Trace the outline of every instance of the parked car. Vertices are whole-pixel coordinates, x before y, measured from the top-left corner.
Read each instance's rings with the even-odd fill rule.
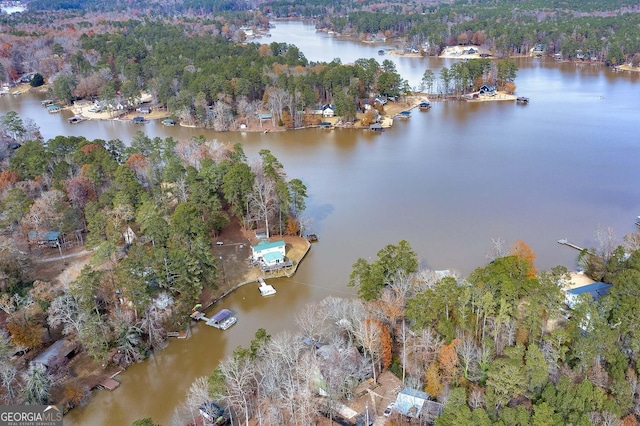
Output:
[[[392,413],[394,405],[394,403],[390,403],[386,408],[384,411],[383,415],[386,417],[389,417]]]
[[[222,241],[216,241],[216,245],[220,246],[224,245],[224,242]]]

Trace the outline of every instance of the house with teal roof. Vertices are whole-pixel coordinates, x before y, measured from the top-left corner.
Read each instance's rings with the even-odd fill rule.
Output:
[[[270,267],[285,262],[285,251],[286,245],[283,240],[274,241],[272,242],[263,240],[256,245],[251,247],[252,251],[252,259],[253,261]]]

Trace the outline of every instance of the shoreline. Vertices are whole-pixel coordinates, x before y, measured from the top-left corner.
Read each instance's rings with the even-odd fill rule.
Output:
[[[280,236],[288,246],[289,258],[295,263],[289,268],[267,273],[256,267],[245,267],[242,281],[227,288],[219,287],[220,293],[213,292],[197,311],[203,312],[211,308],[242,287],[250,284],[257,283],[259,278],[266,280],[278,278],[292,278],[296,273],[298,268],[311,249],[312,244],[303,236]],[[92,370],[95,375],[91,378],[87,377],[90,387],[89,398],[93,398],[95,390],[107,390],[102,388],[105,378],[113,378],[117,375],[129,369],[134,363],[126,365],[108,363],[98,372]],[[172,338],[185,339],[191,337],[191,329],[200,322],[188,317],[177,330],[167,330],[166,346],[171,344]],[[144,358],[142,362],[149,361],[151,357],[162,352],[162,348],[151,350],[150,355]],[[81,406],[73,406],[65,410],[65,415],[69,412]]]
[[[382,128],[387,129],[393,127],[395,117],[401,112],[417,108],[421,102],[442,102],[454,100],[476,102],[515,100],[517,95],[503,94],[499,92],[500,96],[484,97],[473,99],[455,98],[442,98],[437,94],[416,93],[400,97],[397,102],[389,102],[384,105],[383,111],[380,116],[380,124]],[[60,109],[70,111],[74,116],[81,117],[83,121],[109,121],[132,122],[134,117],[144,117],[143,124],[151,121],[162,120],[173,117],[166,109],[154,110],[144,114],[139,111],[123,111],[97,112],[88,110],[96,107],[93,102],[86,100],[79,100]],[[262,133],[268,133],[312,129],[327,130],[321,123],[294,128],[276,127],[270,122],[261,126],[256,123],[240,128],[229,129],[223,132]],[[352,122],[343,122],[341,118],[337,116],[333,117],[317,118],[332,125],[329,129],[343,129],[370,130],[370,126],[361,124],[363,113],[357,113],[356,121]],[[46,90],[46,86],[32,88],[28,84],[17,86],[14,91],[20,93],[32,92],[41,93]],[[177,120],[175,125],[186,128],[208,130],[214,130],[204,127],[182,123]],[[389,53],[393,55],[419,57],[422,55],[413,53],[399,55],[395,53]]]
[[[257,277],[251,277],[239,283],[234,285],[217,296],[210,301],[203,305],[202,310],[206,310],[220,301],[235,291],[244,286],[253,283],[258,283],[259,278],[267,279],[286,278],[290,278],[295,275],[299,266],[310,250],[311,248],[311,243],[303,237],[298,237],[306,242],[304,250],[302,254],[294,259],[293,258],[294,264],[289,271],[283,269],[276,271],[271,275],[267,277],[264,272],[260,272]]]

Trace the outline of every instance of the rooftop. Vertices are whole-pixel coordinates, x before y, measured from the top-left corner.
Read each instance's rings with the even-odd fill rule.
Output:
[[[227,309],[222,309],[211,318],[213,320],[217,322],[220,322],[225,320],[233,315],[231,311]]]
[[[608,294],[610,289],[613,285],[602,282],[595,282],[590,284],[578,287],[575,287],[566,291],[569,294],[576,295],[587,293],[591,294],[595,300],[599,299],[599,298]]]
[[[260,251],[269,249],[274,248],[284,247],[286,243],[282,240],[277,240],[279,241],[268,242],[270,241],[261,241],[256,245],[251,248],[255,251]]]

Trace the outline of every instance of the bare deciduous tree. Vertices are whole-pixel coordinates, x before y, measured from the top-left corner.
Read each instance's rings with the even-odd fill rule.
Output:
[[[270,235],[270,227],[271,219],[278,209],[276,186],[273,180],[267,178],[261,173],[256,173],[256,178],[254,182],[253,190],[248,196],[249,216],[255,223],[264,223],[266,232],[267,239]]]
[[[458,355],[462,369],[463,375],[467,380],[478,380],[480,377],[478,373],[477,363],[479,354],[479,349],[472,337],[466,335],[456,347],[456,351]]]
[[[274,120],[280,121],[282,118],[282,114],[284,106],[288,104],[290,95],[285,89],[272,87],[268,89],[266,93],[267,99],[267,105],[272,114]]]
[[[251,402],[253,391],[252,380],[255,364],[247,357],[236,356],[228,360],[221,362],[219,367],[225,378],[228,393],[225,398],[231,408],[238,412],[243,414],[247,426],[249,425]]]
[[[606,262],[610,259],[618,245],[613,228],[611,227],[605,227],[601,225],[597,225],[596,229],[594,233],[594,238],[596,242],[597,246],[597,252],[602,258]]]
[[[62,334],[67,335],[73,332],[80,333],[86,319],[79,306],[77,299],[71,293],[66,293],[55,298],[49,307],[47,320],[50,327],[63,326]]]
[[[0,363],[0,380],[2,384],[2,388],[4,389],[3,398],[3,402],[8,405],[12,405],[16,403],[15,396],[16,398],[17,372],[17,368],[11,363],[6,360],[2,360]]]

